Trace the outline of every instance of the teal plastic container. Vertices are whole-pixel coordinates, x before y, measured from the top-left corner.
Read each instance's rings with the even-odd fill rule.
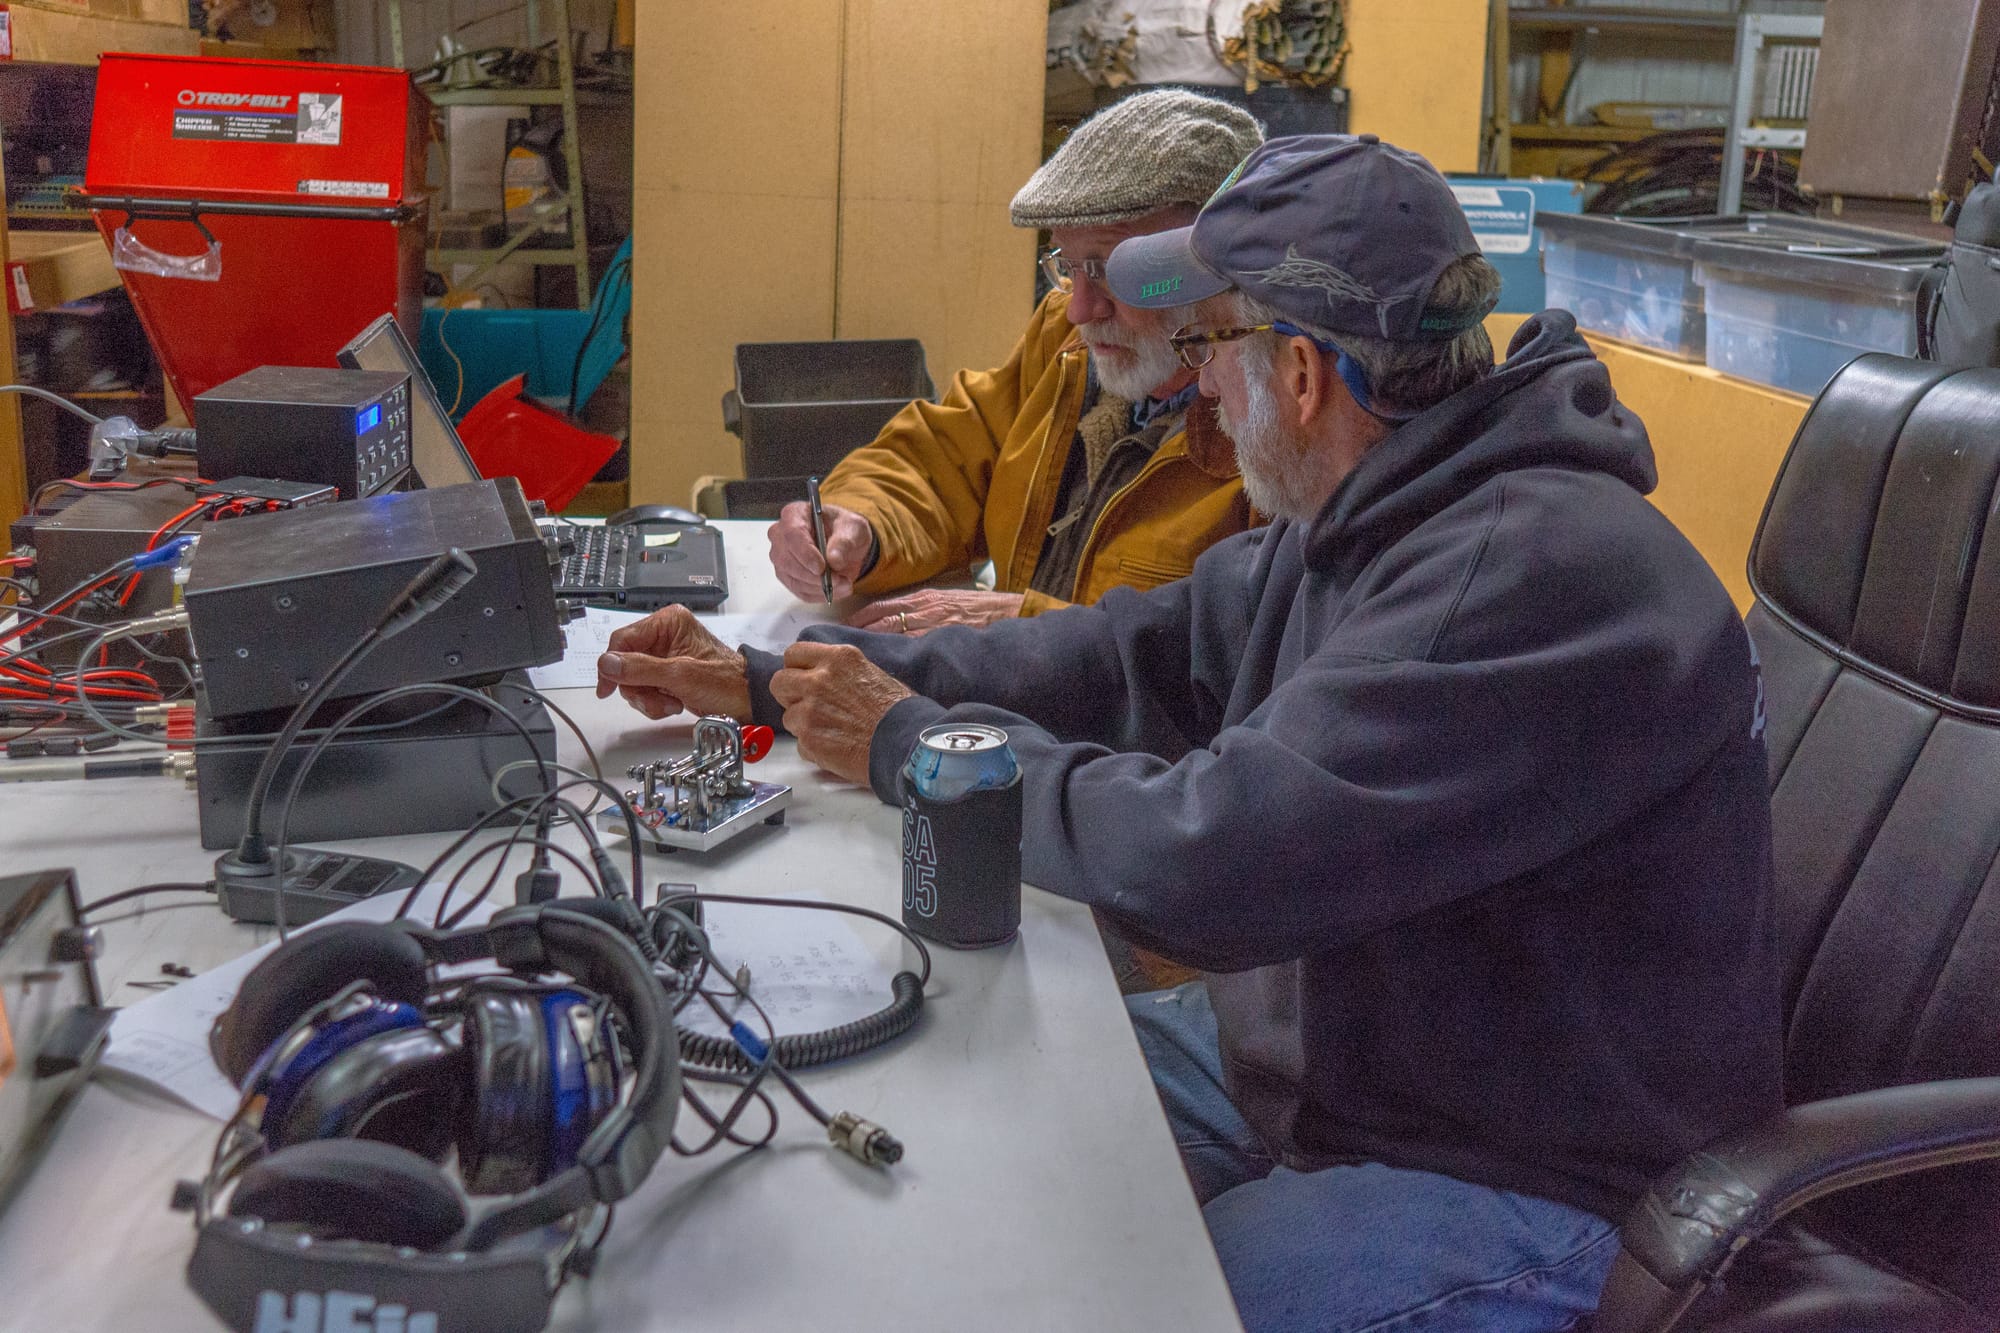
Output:
[[[577,416],[625,350],[624,325],[631,306],[630,268],[631,240],[627,239],[604,268],[590,309],[425,309],[417,354],[449,414],[456,421],[494,387],[517,374],[527,374],[527,396]]]
[[[1452,176],[1449,181],[1487,260],[1500,272],[1503,284],[1498,313],[1538,314],[1547,304],[1542,264],[1543,232],[1537,221],[1542,214],[1577,214],[1582,208],[1589,186],[1572,181],[1465,176]]]

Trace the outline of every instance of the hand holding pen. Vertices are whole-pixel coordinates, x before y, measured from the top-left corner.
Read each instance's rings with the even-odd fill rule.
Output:
[[[826,601],[829,590],[835,602],[851,594],[863,573],[874,544],[874,534],[867,520],[859,513],[822,500],[819,531],[824,533],[824,546],[814,527],[811,502],[799,500],[786,505],[770,530],[771,560],[779,581],[794,595],[805,601]]]
[[[820,480],[816,475],[807,478],[808,497],[815,544],[821,563],[821,587],[824,601],[829,604],[834,600],[831,567],[828,557],[825,523],[820,491]]]

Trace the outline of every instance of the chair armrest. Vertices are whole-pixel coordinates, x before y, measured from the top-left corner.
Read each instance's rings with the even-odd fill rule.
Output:
[[[1654,1184],[1621,1226],[1621,1250],[1593,1326],[1602,1333],[1666,1330],[1741,1249],[1790,1212],[1829,1193],[1886,1178],[2000,1155],[2000,1078],[1977,1078],[1891,1087],[1800,1105],[1690,1155],[1675,1174]]]

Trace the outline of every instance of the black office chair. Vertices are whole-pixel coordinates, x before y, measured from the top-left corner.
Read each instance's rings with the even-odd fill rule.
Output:
[[[1656,1184],[1622,1225],[1620,1253],[1593,1326],[1597,1333],[1700,1329],[1715,1333],[1932,1333],[2000,1329],[2000,1014],[2000,438],[2000,370],[1951,371],[1922,362],[1871,354],[1829,382],[1801,425],[1769,498],[1750,559],[1756,603],[1746,620],[1761,661],[1767,702],[1779,935],[1786,1009],[1786,1113],[1691,1156],[1674,1177]]]

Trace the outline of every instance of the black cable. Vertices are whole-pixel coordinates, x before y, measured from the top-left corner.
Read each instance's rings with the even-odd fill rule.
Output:
[[[510,839],[505,842],[495,842],[484,845],[465,861],[447,886],[433,919],[438,929],[455,930],[486,899],[497,884],[500,871],[504,868],[506,857],[516,846],[531,846],[561,857],[575,867],[599,897],[607,896],[593,874],[590,866],[568,849],[543,839]],[[443,917],[444,908],[460,880],[476,862],[495,850],[502,852],[493,873],[485,885],[451,916]]]
[[[904,923],[890,916],[865,907],[828,901],[694,892],[663,896],[656,905],[667,906],[674,902],[692,900],[699,902],[828,911],[860,916],[893,929],[917,950],[923,968],[917,978],[919,985],[927,985],[932,967],[931,955],[924,941]]]
[[[737,1076],[711,1073],[683,1068],[682,1100],[716,1133],[698,1147],[690,1148],[676,1135],[670,1135],[670,1147],[678,1156],[691,1157],[704,1153],[724,1141],[749,1150],[761,1149],[775,1138],[778,1127],[778,1113],[774,1102],[765,1091],[750,1085],[750,1080]],[[754,1140],[741,1137],[734,1132],[735,1116],[720,1117],[686,1083],[689,1078],[747,1088],[747,1095],[763,1107],[767,1117],[767,1127],[764,1135]]]
[[[1590,165],[1586,178],[1605,182],[1585,208],[1592,214],[1637,217],[1695,216],[1713,214],[1720,198],[1725,142],[1719,129],[1665,131],[1610,150]],[[1749,158],[1741,204],[1748,211],[1811,213],[1812,205],[1797,185],[1797,167],[1792,156],[1770,150]]]
[[[722,894],[692,893],[665,898],[657,905],[653,923],[656,940],[664,947],[666,941],[659,938],[660,926],[673,923],[660,909],[671,909],[674,903],[688,901],[832,911],[864,917],[890,926],[916,947],[921,959],[921,973],[899,972],[891,979],[892,999],[882,1010],[845,1024],[813,1033],[773,1035],[770,1051],[777,1062],[794,1071],[856,1055],[888,1042],[908,1030],[918,1018],[931,969],[931,957],[923,941],[899,921],[867,908],[838,903]],[[750,1061],[733,1039],[680,1029],[678,1033],[683,1062],[739,1071],[751,1067]],[[724,965],[709,953],[704,940],[697,943],[719,971]]]
[[[846,1024],[809,1034],[790,1034],[776,1037],[771,1048],[780,1062],[791,1069],[802,1069],[843,1059],[880,1046],[907,1031],[920,1016],[924,991],[912,972],[898,972],[891,980],[893,999],[883,1009]],[[683,1061],[725,1069],[751,1068],[747,1058],[732,1040],[681,1028],[678,1034]]]
[[[424,694],[440,694],[473,702],[511,726],[521,740],[527,753],[539,757],[539,751],[526,727],[513,714],[485,695],[466,687],[441,683],[428,683],[400,686],[380,693],[362,701],[336,721],[303,756],[293,775],[279,819],[275,851],[281,875],[290,815],[305,778],[330,744],[361,716],[394,699]],[[396,916],[401,916],[408,908],[425,879],[420,878]],[[555,790],[545,760],[543,774],[545,791]],[[481,828],[487,820],[482,819],[473,829]]]
[[[763,1059],[753,1064],[746,1058],[747,1075],[738,1094],[718,1122],[707,1115],[699,1097],[690,1102],[714,1131],[709,1139],[696,1148],[687,1149],[675,1142],[675,1150],[689,1157],[708,1151],[726,1138],[737,1143],[730,1132],[753,1098],[763,1099],[770,1116],[770,1132],[765,1138],[750,1146],[761,1146],[775,1136],[778,1116],[766,1093],[762,1093],[760,1085],[776,1059],[774,1042],[766,1042]],[[731,981],[732,988],[763,1022],[767,1036],[774,1035],[768,1016],[747,989]],[[701,996],[724,1024],[733,1024],[733,1020],[712,993],[702,991]],[[687,1100],[690,1092],[684,1081],[683,1096]],[[709,952],[704,942],[701,946],[704,953]]]
[[[214,895],[217,889],[212,882],[206,883],[185,882],[181,883],[160,883],[145,885],[115,893],[80,905],[78,909],[78,917],[87,916],[106,907],[143,896],[167,892],[187,892]]]
[[[641,893],[645,879],[637,817],[622,791],[604,779],[600,759],[584,732],[571,716],[546,693],[533,689],[521,689],[521,695],[542,704],[563,722],[580,743],[595,775],[595,789],[608,795],[622,815],[628,839],[631,873],[630,888],[635,896]],[[586,819],[585,833],[595,846],[602,848]],[[561,783],[555,790],[559,791],[573,783]]]

